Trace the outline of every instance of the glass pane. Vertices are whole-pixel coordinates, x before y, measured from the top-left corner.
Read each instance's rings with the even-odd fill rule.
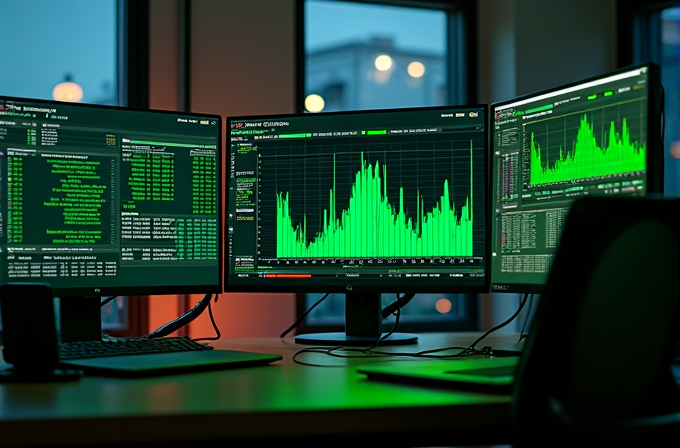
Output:
[[[670,149],[665,158],[665,194],[676,195],[680,193],[680,129],[678,125],[680,118],[680,7],[666,9],[662,13],[662,52],[661,73],[665,94],[665,147]]]
[[[127,316],[129,311],[128,309],[126,296],[119,296],[102,307],[102,327],[104,331],[124,330],[127,328],[128,322]],[[103,302],[106,298],[102,298]]]
[[[82,90],[81,102],[116,105],[118,93],[117,70],[117,0],[1,0],[0,5],[0,95],[46,99],[55,99],[55,86],[68,81],[78,84]],[[58,99],[73,100],[79,96],[78,87],[63,84],[56,92]]]
[[[422,324],[425,328],[429,324],[443,323],[466,322],[471,318],[464,295],[450,294],[417,294],[409,303],[400,310],[400,324],[409,323]],[[320,326],[343,325],[345,311],[344,294],[331,294],[306,317],[306,326]],[[391,305],[398,297],[394,294],[381,294],[381,308]],[[308,309],[321,298],[324,294],[306,294],[306,309]],[[388,328],[395,323],[397,317],[393,315],[382,321]]]
[[[305,42],[306,62],[305,85],[305,108],[309,112],[444,105],[447,101],[447,25],[447,15],[444,11],[436,10],[335,1],[307,0],[305,4]]]
[[[118,57],[117,34],[117,0],[1,0],[0,5],[0,95],[45,99],[70,100],[66,97],[55,98],[55,87],[66,81],[74,82],[83,90],[80,102],[113,105],[118,105],[118,92],[117,61]],[[102,308],[102,322],[104,330],[119,330],[127,325],[127,298],[121,297]]]

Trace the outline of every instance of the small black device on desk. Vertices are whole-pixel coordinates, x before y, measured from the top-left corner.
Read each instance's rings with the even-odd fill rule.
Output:
[[[78,380],[82,371],[59,368],[58,341],[55,318],[54,301],[51,286],[47,283],[12,283],[0,284],[0,314],[3,332],[2,358],[13,367],[0,371],[0,382],[49,382]],[[31,300],[31,313],[26,312],[26,300]]]

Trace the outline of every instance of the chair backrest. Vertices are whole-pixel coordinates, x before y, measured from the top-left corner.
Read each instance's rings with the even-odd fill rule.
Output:
[[[519,363],[513,397],[513,420],[517,445],[528,444],[537,433],[548,432],[551,439],[567,437],[574,424],[605,422],[661,415],[679,411],[680,391],[672,371],[671,362],[677,337],[679,311],[678,302],[678,238],[680,202],[672,199],[631,197],[597,197],[580,199],[574,202],[564,226],[560,242]]]

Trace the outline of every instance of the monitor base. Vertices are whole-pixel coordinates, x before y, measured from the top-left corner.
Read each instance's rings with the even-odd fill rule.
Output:
[[[370,346],[375,345],[377,338],[371,337],[350,336],[342,332],[329,332],[327,333],[315,333],[296,335],[295,340],[296,343],[311,345],[336,346]],[[379,341],[379,346],[417,344],[418,337],[416,334],[406,333],[393,333],[388,338]]]

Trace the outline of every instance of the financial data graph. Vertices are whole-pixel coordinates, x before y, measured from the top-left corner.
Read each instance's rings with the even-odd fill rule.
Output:
[[[449,136],[434,136],[415,140],[372,144],[340,145],[327,142],[278,150],[275,156],[260,156],[259,169],[262,178],[271,180],[260,185],[260,242],[263,257],[269,254],[278,258],[367,258],[470,257],[475,251],[475,237],[483,233],[483,210],[475,211],[474,203],[482,204],[483,197],[475,196],[475,182],[484,182],[483,160],[474,160],[475,142],[469,138],[452,140]]]
[[[536,186],[544,184],[644,171],[646,158],[646,137],[641,131],[644,127],[645,114],[641,112],[641,100],[630,103],[577,114],[572,114],[543,120],[525,125],[526,141],[528,145],[529,159],[529,178],[525,185]]]

